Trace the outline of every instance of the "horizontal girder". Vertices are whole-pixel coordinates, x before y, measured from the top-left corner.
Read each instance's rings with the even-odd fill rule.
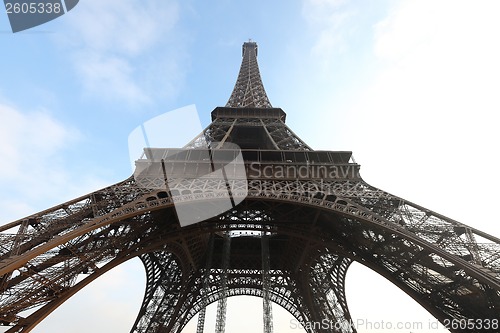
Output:
[[[1,320],[7,323],[23,322],[18,313],[33,307],[56,302],[73,289],[82,278],[90,278],[126,251],[140,255],[148,245],[152,249],[164,247],[168,243],[181,264],[180,269],[184,272],[189,272],[200,265],[209,234],[213,232],[231,231],[242,235],[271,230],[275,235],[270,244],[270,253],[297,253],[294,260],[278,254],[279,261],[271,255],[270,270],[277,269],[299,272],[312,264],[298,246],[285,249],[286,244],[299,244],[310,249],[327,248],[346,257],[359,261],[385,276],[413,297],[438,318],[467,318],[481,311],[499,311],[499,244],[498,239],[372,187],[360,180],[335,180],[319,183],[312,180],[253,179],[248,182],[247,197],[241,207],[192,228],[182,229],[176,220],[171,198],[167,192],[156,190],[152,192],[139,188],[130,180],[91,194],[80,199],[11,224],[21,232],[10,235],[3,232],[0,262],[3,278],[0,298]],[[205,180],[182,183],[183,199],[188,202],[217,200],[217,192],[226,188],[221,183]],[[252,257],[254,238],[241,236],[241,242],[233,242],[236,259],[231,258],[237,270],[246,268],[258,270],[260,258]],[[211,192],[197,193],[197,188],[211,188]],[[301,263],[300,267],[290,268],[290,262]],[[214,257],[214,266],[219,261]]]

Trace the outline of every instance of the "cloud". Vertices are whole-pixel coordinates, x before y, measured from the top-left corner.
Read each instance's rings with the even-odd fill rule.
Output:
[[[352,18],[356,15],[356,11],[350,5],[348,0],[305,0],[303,4],[302,13],[309,25],[315,32],[315,40],[312,49],[312,55],[320,59],[324,62],[328,62],[330,55],[344,51],[348,44],[346,40],[349,34],[349,23],[352,23]]]
[[[4,162],[0,166],[0,179],[8,180],[24,177],[25,168],[32,168],[34,161],[38,162],[53,158],[57,151],[65,147],[79,135],[70,132],[66,127],[54,119],[44,110],[39,110],[27,113],[23,113],[10,106],[0,104],[0,117],[2,121],[0,124],[0,154]]]
[[[500,47],[496,33],[500,28],[500,22],[495,15],[500,9],[500,3],[493,1],[482,1],[476,4],[463,1],[414,1],[400,2],[390,15],[374,27],[373,63],[377,66],[378,73],[367,88],[360,91],[358,99],[348,111],[350,121],[360,133],[370,133],[371,139],[362,141],[353,137],[352,148],[359,158],[359,151],[363,152],[362,162],[380,160],[381,149],[392,156],[397,156],[400,167],[376,169],[366,166],[362,174],[368,179],[384,179],[385,189],[405,197],[411,192],[411,200],[459,220],[493,234],[498,234],[498,228],[491,224],[486,216],[479,218],[476,211],[468,206],[469,196],[480,193],[483,206],[495,205],[495,194],[488,191],[500,184],[500,178],[490,171],[500,167],[500,157],[495,146],[500,140],[497,124],[498,111],[500,107],[498,96],[500,89]],[[460,193],[469,193],[460,197],[444,196],[445,190],[460,188]],[[488,181],[491,187],[481,186]]]
[[[70,172],[68,166],[69,162],[62,157],[62,153],[68,150],[73,145],[81,141],[83,136],[75,129],[54,119],[47,110],[41,109],[26,112],[4,103],[0,103],[0,156],[3,160],[0,164],[0,208],[2,212],[0,220],[2,224],[57,203],[63,198],[71,199],[73,195],[81,195],[85,190],[95,189],[101,186],[103,182],[90,176],[86,177],[77,177]]]
[[[139,104],[149,102],[149,98],[146,92],[134,81],[134,71],[130,62],[122,57],[104,56],[98,53],[91,54],[84,51],[75,57],[77,64],[78,74],[82,77],[84,86],[86,91],[93,94],[105,94],[109,98],[124,98],[128,101]]]
[[[181,35],[176,29],[179,18],[179,6],[174,0],[153,2],[132,0],[88,0],[79,5],[77,9],[71,12],[72,17],[66,21],[68,26],[62,37],[58,36],[58,42],[69,51],[76,72],[82,81],[87,96],[97,97],[109,101],[119,101],[135,106],[151,103],[157,97],[170,98],[175,95],[183,75],[176,63],[180,61],[183,53]]]
[[[151,2],[128,0],[110,0],[106,1],[88,0],[82,5],[69,22],[78,35],[76,39],[82,42],[84,46],[94,50],[105,51],[115,53],[120,53],[131,56],[138,55],[152,47],[166,33],[173,29],[177,20],[178,10],[176,5],[173,1]]]
[[[490,131],[476,134],[480,136],[487,136],[493,133],[494,115],[500,106],[500,102],[497,97],[500,86],[500,43],[496,42],[496,33],[500,28],[500,23],[494,14],[500,10],[500,3],[492,1],[484,1],[478,6],[459,1],[441,1],[438,6],[434,1],[405,1],[394,13],[375,27],[375,55],[383,62],[382,71],[364,97],[362,104],[365,109],[377,107],[400,116],[412,117],[412,123],[431,128],[435,127],[427,122],[429,118],[434,119],[437,126],[449,121],[449,130],[467,130],[487,127]],[[462,140],[466,148],[470,144]]]

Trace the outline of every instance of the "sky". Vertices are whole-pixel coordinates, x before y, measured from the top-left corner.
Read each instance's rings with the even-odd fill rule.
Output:
[[[126,138],[133,129],[153,117],[187,105],[195,104],[204,127],[209,124],[212,109],[225,105],[235,83],[241,60],[241,44],[251,38],[259,44],[259,67],[270,102],[287,113],[287,125],[315,150],[352,150],[365,182],[493,235],[500,236],[496,211],[500,181],[499,125],[500,57],[500,2],[492,0],[381,0],[377,1],[341,0],[234,1],[160,0],[82,0],[72,11],[44,25],[13,35],[6,14],[0,14],[0,225],[123,180],[131,174]],[[132,260],[97,280],[51,314],[33,332],[128,332],[137,314],[144,291],[144,274],[139,260]],[[346,293],[353,318],[367,322],[423,322],[423,329],[410,328],[391,332],[446,332],[441,329],[427,329],[434,319],[403,293],[363,266],[353,264],[348,274]],[[261,328],[260,299],[240,297],[228,299],[228,332],[256,332]],[[275,332],[296,332],[286,311],[274,305]],[[207,332],[214,332],[214,304],[208,310]],[[358,332],[383,332],[365,327],[358,327]],[[191,323],[184,332],[196,332]]]

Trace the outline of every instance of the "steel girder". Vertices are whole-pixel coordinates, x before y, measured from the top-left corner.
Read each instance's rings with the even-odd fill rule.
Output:
[[[249,179],[240,180],[209,178],[183,179],[165,189],[165,178],[142,178],[140,182],[133,178],[0,227],[0,324],[12,326],[8,332],[28,332],[66,300],[101,275],[131,258],[140,257],[146,270],[147,282],[143,303],[131,332],[180,332],[189,320],[209,304],[234,295],[255,295],[283,306],[301,323],[337,323],[329,326],[305,325],[306,332],[354,332],[344,292],[345,275],[351,262],[356,261],[375,270],[416,300],[440,321],[497,318],[500,312],[500,239],[373,187],[364,182],[357,172],[360,167],[351,161],[351,152],[315,152],[285,125],[285,113],[280,109],[272,108],[263,86],[257,63],[257,43],[250,42],[243,44],[243,58],[237,81],[226,107],[212,111],[212,123],[185,147],[193,152],[200,148],[223,149],[225,142],[237,144],[242,148]],[[174,208],[174,204],[206,202],[217,205],[229,188],[234,198],[243,200],[237,207],[199,223],[181,229]],[[290,177],[287,168],[312,169],[320,172]],[[231,242],[230,256],[223,256],[223,235],[229,235]],[[455,332],[477,332],[482,330],[476,329],[451,329]],[[24,317],[20,314],[30,308],[35,312]],[[198,169],[206,162],[202,160],[192,163]],[[185,166],[193,161],[179,161]]]
[[[230,97],[226,105],[228,107],[249,107],[270,108],[271,104],[264,89],[258,66],[257,57],[257,44],[254,42],[246,42],[243,46],[243,57],[237,81]]]
[[[343,292],[343,274],[335,280],[331,263],[338,257],[348,261],[356,260],[380,273],[407,293],[439,319],[495,318],[499,312],[500,302],[499,274],[500,270],[500,242],[496,238],[370,186],[360,180],[340,180],[323,182],[321,192],[310,191],[313,181],[254,179],[249,181],[249,193],[241,208],[187,229],[180,228],[173,212],[171,199],[165,191],[156,191],[146,194],[129,180],[8,225],[18,232],[10,235],[3,233],[0,271],[3,277],[0,304],[2,323],[14,325],[10,332],[27,332],[70,296],[109,269],[134,256],[141,256],[148,272],[148,290],[143,308],[150,309],[152,304],[170,307],[168,293],[185,293],[184,304],[176,305],[175,327],[180,330],[201,307],[218,299],[217,274],[213,274],[208,284],[214,291],[206,294],[203,302],[193,289],[200,290],[202,284],[203,258],[210,235],[223,232],[273,232],[270,241],[270,275],[275,274],[276,285],[272,286],[270,299],[286,308],[301,322],[315,321],[319,316],[339,319],[342,315],[349,316]],[[227,281],[230,295],[262,295],[262,273],[261,258],[232,259]],[[185,278],[171,285],[172,277],[162,279],[152,262],[168,259]],[[274,270],[276,253],[275,242],[289,242],[287,253],[280,266],[289,270]],[[184,195],[186,201],[215,199],[218,188],[214,186],[212,193]],[[305,285],[316,295],[327,295],[319,304],[308,301]],[[194,180],[191,184],[183,183],[186,191],[210,185]],[[175,289],[162,288],[164,295],[155,294],[154,283],[166,284]],[[26,318],[19,317],[20,312],[38,306],[38,311]],[[144,321],[145,314],[140,314],[135,329],[140,330]],[[307,280],[299,275],[317,271]],[[171,318],[168,312],[161,312],[161,319]],[[242,263],[231,272],[234,260]],[[214,257],[214,268],[221,260]],[[155,253],[163,253],[158,259]]]
[[[232,137],[235,133],[236,128],[260,128],[264,129],[265,140],[269,142],[269,149],[284,150],[313,150],[303,141],[286,125],[282,119],[277,118],[259,119],[248,117],[237,117],[237,112],[234,112],[233,117],[217,118],[195,138],[183,148],[187,149],[207,147],[214,143],[220,145],[226,142],[232,142]]]

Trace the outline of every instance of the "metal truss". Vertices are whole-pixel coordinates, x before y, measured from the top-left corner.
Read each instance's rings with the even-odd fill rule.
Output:
[[[346,273],[351,263],[356,261],[376,271],[409,295],[440,321],[497,318],[500,311],[500,239],[369,185],[359,175],[359,166],[353,160],[350,152],[313,151],[285,125],[285,113],[280,109],[272,108],[263,88],[256,60],[257,45],[251,41],[243,45],[243,61],[235,88],[227,105],[212,112],[212,124],[183,148],[175,151],[148,149],[149,155],[160,155],[161,164],[147,159],[136,162],[143,174],[0,227],[0,325],[10,326],[9,332],[28,332],[59,306],[98,277],[131,258],[139,257],[144,264],[147,278],[143,302],[131,333],[181,332],[187,323],[199,313],[198,333],[202,332],[206,305],[219,301],[222,307],[227,297],[246,295],[263,297],[264,331],[272,332],[271,302],[280,305],[299,321],[308,333],[338,332],[355,333],[344,292]],[[240,204],[199,223],[181,228],[175,208],[180,205],[218,206],[229,190],[233,201]],[[234,179],[210,173],[214,163],[203,158],[203,149],[231,156],[242,154],[246,177]],[[488,329],[453,327],[452,332],[480,332]],[[218,311],[218,330],[223,332],[225,311]],[[226,143],[236,143],[241,149],[228,149]],[[174,179],[165,180],[166,169]]]
[[[261,234],[262,260],[262,270],[263,292],[263,313],[264,333],[273,333],[272,308],[270,297],[270,288],[271,284],[270,280],[271,278],[269,273],[270,269],[269,237],[266,231]]]
[[[246,137],[250,145],[254,146],[257,139],[262,143],[261,149],[274,150],[313,150],[304,142],[287,126],[281,118],[267,119],[246,118],[247,113],[243,110],[239,109],[233,109],[229,118],[226,114],[213,114],[213,122],[199,135],[184,147],[185,149],[208,148],[216,148],[223,145],[227,142],[232,142],[239,141],[241,146],[245,146],[242,143],[242,137]],[[245,133],[241,133],[241,128],[245,128]],[[282,109],[271,109],[277,111]]]
[[[227,308],[227,299],[228,293],[227,280],[227,276],[230,258],[231,238],[227,231],[223,236],[223,243],[221,265],[222,272],[220,281],[220,285],[219,297],[217,307],[216,324],[215,333],[225,333],[225,327]]]
[[[383,275],[411,296],[439,319],[495,318],[500,306],[500,243],[497,238],[442,216],[368,185],[361,180],[339,179],[322,183],[322,191],[309,191],[314,180],[283,180],[250,179],[247,199],[236,209],[191,228],[179,228],[172,206],[172,201],[167,192],[157,191],[138,197],[139,188],[135,188],[130,180],[91,194],[87,198],[97,198],[113,192],[123,200],[119,208],[111,209],[118,204],[109,199],[110,208],[104,208],[101,201],[82,200],[86,205],[72,202],[10,224],[17,234],[2,234],[2,249],[9,243],[12,251],[3,252],[0,269],[4,280],[0,301],[1,322],[14,326],[9,332],[27,332],[66,299],[109,269],[134,256],[140,256],[145,264],[148,280],[143,306],[132,332],[179,332],[189,319],[208,304],[221,299],[224,273],[221,256],[222,248],[220,235],[215,245],[213,263],[206,287],[202,289],[206,268],[205,256],[211,234],[230,232],[232,241],[231,266],[227,272],[227,295],[254,295],[266,298],[265,293],[269,288],[269,299],[285,308],[301,322],[316,322],[321,318],[349,324],[349,314],[343,290],[345,271],[352,260],[358,261]],[[183,184],[186,190],[212,186],[212,194],[186,194],[184,200],[216,200],[216,192],[225,189],[220,183],[193,180],[191,185]],[[262,279],[261,235],[269,231],[270,262],[268,279]],[[24,319],[18,314],[33,307],[39,309]],[[36,237],[36,230],[58,230],[50,237],[43,233]],[[89,212],[108,210],[110,213],[90,218]],[[30,220],[44,221],[43,227],[36,224],[23,227]],[[346,324],[342,332],[353,332],[353,328]],[[237,246],[248,247],[246,253]]]
[[[204,329],[205,320],[206,314],[206,307],[208,306],[208,302],[206,302],[206,298],[204,296],[206,291],[209,287],[209,282],[210,272],[212,265],[214,241],[214,237],[213,233],[210,237],[209,245],[207,249],[205,270],[203,276],[203,283],[201,291],[201,295],[203,304],[201,309],[198,314],[197,333],[203,333]]]
[[[257,54],[258,50],[257,43],[249,41],[243,44],[243,58],[236,84],[230,97],[226,105],[228,107],[233,107],[244,108],[248,107],[265,108],[270,108],[271,104],[264,89],[259,70],[257,59]]]

